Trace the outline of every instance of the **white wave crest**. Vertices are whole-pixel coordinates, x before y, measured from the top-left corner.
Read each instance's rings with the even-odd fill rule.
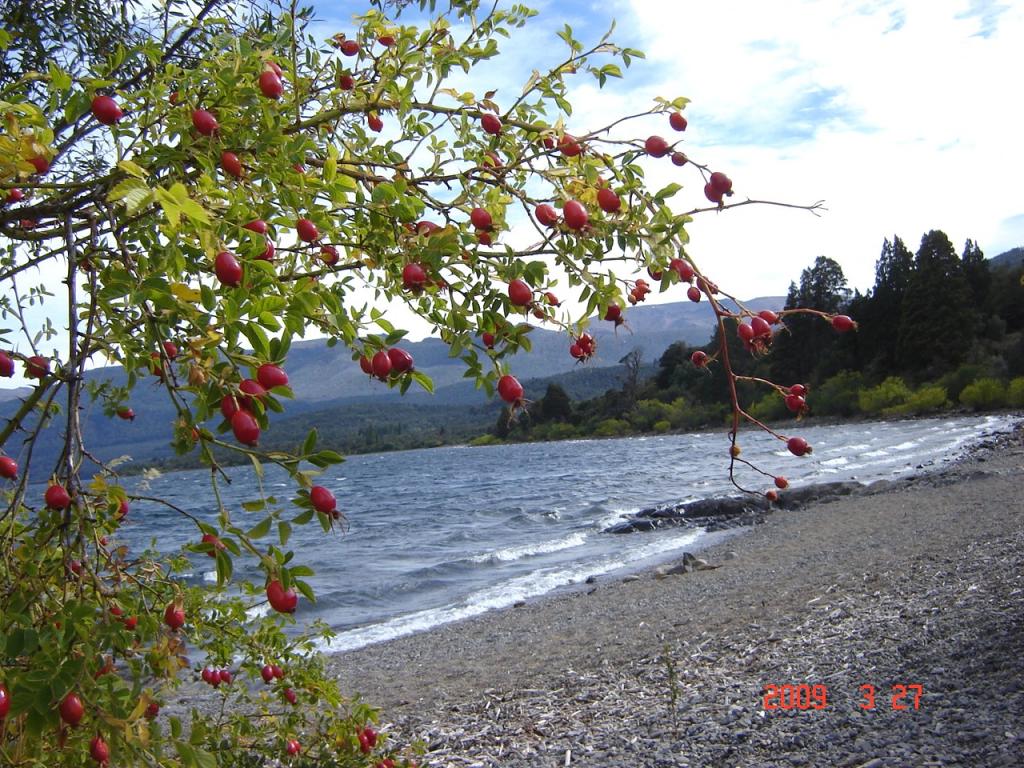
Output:
[[[501,562],[509,562],[532,556],[560,551],[582,545],[586,540],[586,534],[578,532],[561,539],[555,539],[544,542],[504,548],[491,552],[479,554],[468,559],[476,563]]]

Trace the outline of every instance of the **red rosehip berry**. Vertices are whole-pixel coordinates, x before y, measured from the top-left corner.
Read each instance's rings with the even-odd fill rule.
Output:
[[[493,223],[492,216],[485,208],[477,207],[471,210],[470,219],[472,225],[478,230],[491,230]]]
[[[257,381],[267,390],[288,385],[289,381],[288,377],[285,371],[277,365],[270,363],[263,363],[257,370]]]
[[[62,720],[69,725],[73,727],[77,726],[80,722],[85,712],[83,704],[79,696],[76,693],[72,692],[67,694],[61,702],[59,708],[59,713]]]
[[[388,350],[388,355],[391,361],[392,369],[395,373],[402,374],[412,370],[414,366],[414,360],[412,356],[408,351],[396,347]]]
[[[109,760],[110,754],[109,748],[105,741],[101,736],[97,735],[90,742],[90,757],[102,766],[106,766]]]
[[[732,194],[732,182],[726,174],[716,171],[711,174],[709,181],[712,188],[719,196]]]
[[[58,484],[54,484],[48,487],[44,495],[45,502],[47,507],[56,510],[64,510],[71,506],[71,499],[70,495],[63,485]]]
[[[337,505],[335,496],[330,490],[323,486],[316,485],[312,487],[310,491],[310,499],[313,506],[317,511],[327,514],[329,514],[335,510]]]
[[[575,200],[568,200],[563,207],[563,215],[567,226],[571,229],[578,231],[583,229],[587,225],[589,218],[586,210],[582,204]]]
[[[244,409],[240,408],[231,416],[231,425],[234,436],[241,443],[245,445],[253,446],[257,445],[260,435],[261,430],[257,421],[253,414]]]
[[[215,260],[214,269],[216,275],[220,282],[229,287],[236,287],[240,285],[243,277],[243,270],[235,255],[229,251],[221,251],[217,256]]]
[[[172,602],[166,606],[164,614],[164,623],[172,630],[180,629],[185,624],[185,613],[182,607]]]
[[[382,381],[387,379],[392,369],[392,364],[390,356],[386,350],[381,350],[375,353],[371,361],[373,374]]]
[[[29,378],[43,379],[50,373],[50,362],[48,358],[34,354],[25,360],[25,376]]]
[[[794,413],[801,413],[806,407],[806,400],[801,396],[793,394],[789,394],[784,399],[787,409]]]
[[[235,178],[240,178],[243,173],[243,168],[240,160],[236,153],[228,151],[223,151],[221,157],[221,166],[224,171]]]
[[[427,282],[427,274],[423,267],[418,263],[412,262],[404,266],[402,272],[403,288],[414,290],[422,288]]]
[[[296,222],[296,230],[299,237],[302,241],[309,243],[316,241],[319,237],[319,232],[315,224],[309,218],[299,218]]]
[[[499,135],[502,130],[502,122],[497,116],[491,113],[486,113],[481,116],[481,127],[485,133],[492,135]]]
[[[831,318],[831,325],[837,332],[844,333],[856,328],[857,324],[849,317],[845,315],[836,315]]]
[[[273,609],[281,613],[292,613],[296,610],[298,598],[297,594],[293,588],[285,589],[279,580],[274,579],[267,585],[266,592],[269,603]]]
[[[802,456],[812,453],[812,448],[803,437],[790,437],[787,442],[787,447],[790,452],[796,456]]]
[[[260,75],[258,81],[258,86],[263,95],[268,98],[276,100],[282,97],[284,90],[283,83],[279,74],[271,69],[266,69]]]
[[[606,187],[599,190],[597,194],[597,201],[600,208],[607,213],[614,213],[620,210],[621,206],[621,201],[617,194],[609,188]]]
[[[533,292],[529,285],[524,281],[520,279],[515,279],[508,284],[508,295],[511,303],[517,306],[527,306],[533,301]]]
[[[500,378],[497,387],[499,395],[502,400],[512,404],[516,404],[522,401],[524,393],[523,387],[520,383],[514,376],[506,374]]]
[[[645,151],[653,157],[660,158],[666,155],[669,149],[669,144],[662,136],[652,135],[645,142]]]
[[[219,128],[219,124],[213,114],[204,109],[197,109],[192,112],[191,119],[195,130],[202,135],[207,136],[211,136],[218,132]]]
[[[558,140],[558,147],[561,153],[567,157],[576,157],[582,153],[583,148],[574,136],[566,133]]]
[[[95,118],[101,123],[108,126],[117,123],[123,116],[123,111],[112,97],[105,95],[98,95],[93,98],[91,104],[91,111]]]
[[[685,131],[688,123],[682,113],[677,111],[670,114],[669,118],[670,126],[677,131]]]
[[[554,207],[548,204],[540,204],[535,210],[535,214],[540,224],[549,227],[553,227],[557,224],[559,217]]]
[[[0,456],[0,477],[7,479],[14,479],[17,477],[18,469],[18,465],[15,460],[8,456]]]

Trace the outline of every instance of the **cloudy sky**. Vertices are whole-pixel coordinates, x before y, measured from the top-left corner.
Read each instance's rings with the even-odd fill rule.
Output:
[[[705,271],[740,298],[785,293],[789,282],[822,253],[840,262],[852,287],[870,288],[883,239],[898,233],[914,251],[925,231],[942,228],[960,251],[966,238],[974,238],[989,257],[1024,243],[1024,197],[1019,190],[1024,164],[1019,134],[1024,108],[1006,87],[1024,72],[1024,3],[987,0],[881,0],[854,2],[817,0],[670,2],[663,0],[546,0],[529,4],[541,14],[502,46],[504,53],[471,81],[477,93],[494,86],[511,98],[533,69],[552,64],[564,50],[554,33],[568,22],[583,42],[593,42],[616,21],[615,42],[644,50],[648,59],[634,63],[624,79],[598,91],[591,77],[580,75],[570,99],[577,108],[568,124],[578,133],[607,122],[607,117],[646,109],[654,96],[689,96],[685,152],[733,178],[736,197],[806,203],[823,200],[828,209],[819,219],[805,212],[765,208],[703,214],[690,226],[691,253]],[[704,203],[700,176],[662,161],[650,173],[652,186],[672,179],[688,185],[675,204],[682,211]],[[317,1],[324,28],[352,29],[346,22],[361,4]],[[637,126],[637,136],[672,133],[661,119]]]
[[[736,197],[802,203],[824,200],[828,209],[820,218],[802,211],[758,206],[699,215],[690,227],[690,256],[724,289],[741,298],[781,294],[819,254],[839,261],[852,288],[870,289],[883,238],[899,234],[913,250],[926,230],[944,229],[959,250],[966,238],[974,238],[989,257],[1024,243],[1024,152],[1019,135],[1024,109],[1015,93],[1024,64],[1024,2],[985,0],[771,0],[721,0],[698,2],[658,0],[533,0],[540,14],[502,45],[502,54],[458,85],[480,93],[496,87],[496,102],[507,107],[534,68],[543,70],[563,59],[565,50],[555,32],[568,22],[583,43],[594,43],[615,22],[613,41],[648,53],[602,91],[589,75],[580,75],[569,97],[576,108],[567,127],[580,135],[616,116],[646,110],[655,96],[689,96],[684,151],[696,159],[733,178]],[[650,165],[649,182],[656,188],[672,180],[686,185],[674,201],[679,211],[705,205],[699,173],[661,161]],[[314,0],[320,20],[314,30],[322,37],[353,30],[352,16],[365,10],[368,2]],[[638,139],[656,132],[677,139],[661,117],[634,126]],[[647,298],[649,303],[682,298],[671,293]],[[415,339],[428,330],[410,323]],[[20,376],[0,386],[22,384]]]

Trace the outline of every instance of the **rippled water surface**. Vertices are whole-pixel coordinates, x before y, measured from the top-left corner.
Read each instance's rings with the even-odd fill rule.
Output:
[[[694,545],[705,534],[696,530],[670,530],[619,537],[600,532],[623,515],[646,507],[735,492],[727,478],[727,436],[721,432],[621,439],[482,447],[452,447],[351,457],[319,480],[334,492],[349,523],[346,534],[324,534],[316,524],[296,528],[289,545],[297,551],[297,559],[318,571],[310,580],[319,597],[316,606],[302,601],[298,618],[322,618],[339,632],[332,648],[353,648],[508,605],[593,575],[631,567]],[[744,456],[764,468],[787,476],[793,485],[851,479],[865,482],[899,475],[957,457],[971,442],[1012,425],[1009,417],[991,416],[800,428],[799,433],[815,447],[812,456],[796,459],[779,441],[754,431],[742,438]],[[198,538],[194,526],[163,508],[137,501],[120,534],[134,549],[155,539],[160,550],[171,551]],[[214,520],[216,508],[207,470],[170,473],[148,483],[145,494],[164,497],[199,516]],[[234,482],[221,488],[222,498],[239,523],[255,524],[263,514],[243,512],[240,503],[259,494],[250,467],[229,470]],[[295,489],[283,472],[267,469],[264,490],[285,505]],[[213,579],[210,559],[200,555],[193,578]]]

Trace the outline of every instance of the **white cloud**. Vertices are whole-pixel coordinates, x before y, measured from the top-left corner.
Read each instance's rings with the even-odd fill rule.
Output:
[[[925,230],[943,228],[958,246],[971,236],[991,255],[1024,241],[1021,198],[1014,187],[1024,171],[1024,154],[1019,147],[1019,105],[1006,88],[1024,64],[1019,41],[1024,40],[1024,7],[962,2],[821,3],[812,1],[687,3],[633,0],[627,30],[646,41],[647,69],[655,78],[636,98],[654,93],[690,96],[687,150],[733,177],[738,196],[804,202],[825,198],[829,211],[821,220],[777,210],[730,212],[700,218],[690,229],[697,259],[723,259],[722,281],[740,296],[779,291],[820,253],[838,259],[855,287],[869,288],[883,237],[899,233],[913,248]],[[700,193],[695,182],[685,204]],[[660,167],[665,177],[675,169]]]

